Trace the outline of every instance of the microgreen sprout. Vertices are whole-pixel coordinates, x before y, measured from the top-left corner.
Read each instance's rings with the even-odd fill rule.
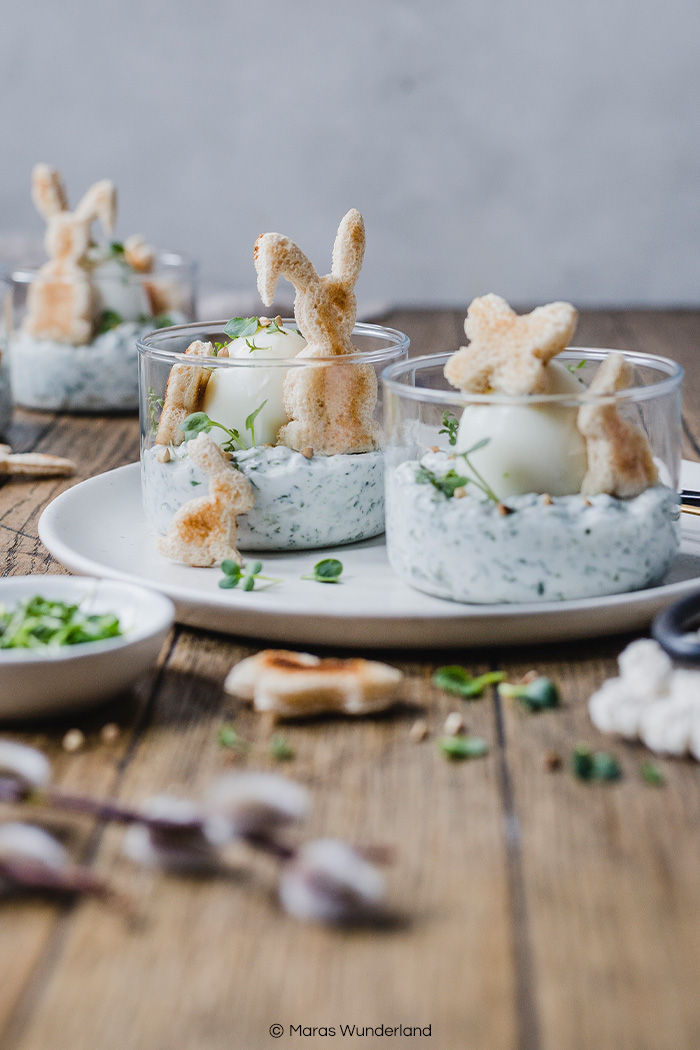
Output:
[[[232,559],[225,559],[220,566],[225,577],[217,583],[220,588],[226,589],[239,587],[245,591],[252,591],[255,587],[256,580],[261,580],[270,585],[282,582],[280,578],[273,578],[261,574],[262,562],[256,561],[247,564],[242,567]]]
[[[160,415],[164,406],[164,397],[157,396],[154,386],[149,386],[148,391],[148,410],[150,423],[150,427],[152,434],[157,432]]]
[[[639,771],[641,777],[647,784],[658,787],[664,786],[667,781],[661,769],[652,762],[648,761],[640,764]]]
[[[438,433],[447,435],[450,446],[454,446],[457,441],[457,434],[459,427],[459,421],[452,413],[445,411],[442,418],[443,427]]]
[[[271,757],[278,761],[287,761],[294,758],[295,752],[286,739],[282,734],[273,734],[269,742],[269,750]]]
[[[586,365],[586,360],[582,359],[576,364],[568,364],[566,367],[569,372],[574,375]]]
[[[302,580],[310,580],[322,583],[338,583],[343,570],[343,565],[338,559],[328,558],[315,563],[312,573],[301,576]]]
[[[432,680],[434,685],[454,695],[469,699],[482,696],[484,689],[489,685],[501,683],[506,675],[502,672],[488,672],[482,675],[474,677],[463,667],[455,665],[449,665],[437,669]]]
[[[218,356],[222,350],[228,347],[229,343],[221,341],[214,341],[212,345],[214,350],[214,356]]]
[[[101,313],[97,326],[97,334],[104,334],[122,324],[124,319],[121,314],[116,311],[108,308]]]
[[[38,595],[21,602],[9,611],[0,605],[0,649],[21,648],[54,648],[116,637],[122,633],[118,617],[113,614],[83,614],[79,605],[58,601],[51,601]]]
[[[437,749],[451,760],[461,760],[485,756],[488,752],[488,744],[483,738],[459,735],[440,737],[436,742]]]
[[[418,467],[415,477],[416,482],[420,484],[429,483],[448,498],[452,498],[458,488],[465,488],[470,484],[476,487],[490,500],[499,505],[501,501],[483,477],[476,469],[470,460],[469,456],[487,445],[491,439],[484,438],[467,450],[458,454],[471,473],[471,476],[459,474],[452,468],[445,473],[438,475],[423,465]]]
[[[232,452],[245,447],[236,428],[229,428],[222,424],[213,420],[204,412],[200,411],[191,414],[179,423],[179,427],[185,434],[185,441],[193,439],[203,432],[208,433],[214,428],[222,429],[229,437],[222,445],[224,451]]]
[[[235,317],[230,319],[224,328],[224,333],[232,339],[249,336],[254,337],[260,327],[258,317],[252,317],[245,318],[239,317]]]
[[[125,252],[125,248],[123,243],[116,241],[111,241],[109,247],[109,254],[115,257],[120,257],[124,256]]]
[[[221,726],[217,733],[217,741],[220,747],[240,752],[247,751],[250,746],[249,742],[240,736],[232,725],[227,723]]]
[[[614,756],[607,752],[592,752],[587,745],[578,745],[574,750],[571,757],[571,768],[574,775],[579,779],[585,781],[611,781],[618,780],[622,774],[620,764]]]
[[[255,438],[254,425],[257,417],[267,403],[267,398],[251,413],[247,416],[245,423],[246,430],[251,434],[251,446],[255,446]]]
[[[250,352],[257,350],[268,350],[271,348],[268,346],[257,346],[254,340],[246,339],[245,341],[248,348]]]
[[[529,710],[535,712],[558,706],[560,702],[560,696],[557,686],[549,677],[539,676],[526,683],[518,684],[503,683],[498,687],[499,695],[504,698],[516,699]]]

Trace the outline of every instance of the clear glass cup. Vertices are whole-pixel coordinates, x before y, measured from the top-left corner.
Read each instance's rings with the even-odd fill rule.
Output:
[[[13,407],[9,362],[8,341],[8,336],[11,313],[12,287],[8,277],[0,275],[0,436],[5,437],[12,419]]]
[[[449,353],[422,357],[390,366],[383,374],[385,420],[386,530],[388,558],[395,572],[414,588],[454,601],[477,604],[542,602],[593,597],[641,589],[662,580],[680,544],[678,485],[681,443],[681,367],[669,359],[633,353],[623,354],[633,371],[632,386],[606,398],[586,391],[597,368],[609,352],[604,349],[571,348],[558,355],[561,393],[522,396],[461,394],[442,375]],[[590,464],[586,442],[578,429],[578,410],[588,405],[615,404],[620,416],[646,435],[658,472],[658,482],[635,497],[625,499],[594,492],[581,495],[581,484]]]
[[[217,421],[238,432],[239,441],[232,441],[217,427],[210,433],[233,453],[236,466],[250,478],[256,496],[253,510],[238,517],[238,545],[241,550],[284,550],[321,548],[366,539],[384,532],[383,454],[380,448],[370,451],[329,455],[318,454],[310,447],[297,452],[276,443],[279,427],[287,421],[281,406],[285,379],[290,374],[311,375],[314,370],[330,370],[328,384],[341,386],[356,370],[378,390],[373,416],[381,445],[382,395],[378,377],[384,367],[406,358],[410,340],[401,332],[371,324],[356,324],[351,337],[358,353],[325,358],[272,357],[262,354],[264,339],[256,338],[257,353],[239,357],[193,357],[183,353],[193,341],[225,343],[224,321],[167,328],[150,334],[139,343],[142,496],[147,519],[159,533],[165,533],[174,513],[186,502],[207,491],[207,477],[189,458],[184,433],[158,434],[168,382],[175,365],[206,377],[206,389],[199,401],[189,400],[180,415],[203,409],[217,418],[222,401],[206,400],[211,391],[232,391],[239,407]],[[284,319],[283,327],[296,330],[295,319]],[[179,382],[184,389],[187,373],[178,372]],[[249,416],[265,402],[265,406],[252,421]]]
[[[16,403],[30,409],[85,412],[136,411],[139,401],[136,341],[158,326],[188,321],[194,317],[196,289],[196,263],[178,253],[158,251],[152,271],[140,273],[115,261],[90,271],[81,269],[74,280],[52,281],[51,298],[41,297],[39,266],[15,266],[9,274],[13,292],[11,318],[8,324],[13,395]],[[90,318],[78,324],[67,342],[66,329],[75,302],[90,302],[85,314]]]

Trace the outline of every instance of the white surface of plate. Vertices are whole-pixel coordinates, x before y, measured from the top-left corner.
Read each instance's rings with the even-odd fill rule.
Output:
[[[176,565],[159,556],[142,509],[139,464],[131,464],[87,480],[62,493],[46,508],[39,522],[40,539],[59,562],[75,574],[103,576],[154,587],[174,600],[179,623],[232,634],[294,644],[387,648],[443,648],[533,643],[595,636],[644,628],[658,611],[675,599],[700,587],[700,518],[683,514],[683,547],[663,585],[627,594],[576,601],[487,606],[459,604],[422,594],[401,582],[388,565],[383,538],[326,550],[263,555],[264,572],[283,581],[268,589],[249,592],[218,588],[221,571]],[[300,579],[321,557],[338,556],[344,564],[342,584],[326,585]],[[683,463],[683,487],[700,489],[700,464]]]

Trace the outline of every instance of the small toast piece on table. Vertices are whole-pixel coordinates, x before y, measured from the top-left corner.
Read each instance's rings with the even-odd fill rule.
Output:
[[[195,365],[177,364],[172,367],[167,384],[163,407],[156,436],[156,445],[180,445],[185,439],[185,434],[178,426],[189,415],[201,409],[207,384],[211,373],[206,368]],[[214,357],[214,349],[211,343],[197,340],[191,343],[184,352],[186,356],[197,357]]]
[[[588,469],[582,483],[582,494],[604,493],[621,498],[633,498],[658,482],[658,472],[647,437],[639,426],[621,417],[616,402],[583,405],[578,412],[578,429],[587,442]],[[610,352],[599,366],[589,388],[590,394],[611,395],[630,386],[632,379],[632,369],[621,352]]]
[[[472,300],[463,326],[470,343],[453,354],[444,368],[445,377],[452,385],[466,393],[486,393],[497,392],[516,396],[547,392],[547,364],[568,345],[576,327],[578,313],[570,303],[556,302],[540,307],[525,315],[517,315],[503,297],[491,293]]]
[[[397,690],[403,676],[401,671],[383,663],[359,658],[340,659],[332,658],[322,659],[311,654],[269,649],[241,661],[233,667],[224,684],[225,691],[251,703],[256,711],[270,712],[277,718],[303,717],[325,713],[337,713],[359,716],[387,709],[395,702]]]
[[[50,454],[40,453],[12,453],[10,446],[6,445],[0,445],[0,476],[10,475],[15,476],[40,477],[71,476],[76,473],[76,466],[73,461]]]

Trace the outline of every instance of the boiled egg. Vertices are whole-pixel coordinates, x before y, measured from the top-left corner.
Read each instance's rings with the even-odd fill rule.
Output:
[[[152,312],[150,303],[143,284],[142,275],[138,274],[129,266],[118,259],[110,258],[94,266],[92,278],[99,295],[101,312],[109,311],[115,313],[124,321],[139,321],[151,316]]]
[[[464,409],[459,426],[455,452],[467,452],[481,441],[487,442],[468,456],[471,462],[501,501],[512,495],[530,493],[547,493],[555,497],[578,493],[587,467],[586,444],[577,427],[578,406],[563,406],[556,404],[522,404],[471,404]],[[553,361],[547,365],[548,393],[580,395],[585,388],[581,381],[561,363]],[[458,461],[461,474],[463,461]]]
[[[252,443],[250,431],[246,429],[246,419],[265,402],[264,406],[254,420],[254,444],[275,444],[279,428],[288,422],[283,403],[283,386],[288,369],[279,364],[265,362],[294,358],[307,344],[299,332],[284,327],[282,331],[259,329],[254,337],[238,337],[228,344],[228,357],[245,360],[246,366],[222,366],[213,370],[206,388],[203,409],[211,419],[239,432],[242,443],[249,447]],[[215,427],[210,435],[221,444],[227,440],[227,434]]]

